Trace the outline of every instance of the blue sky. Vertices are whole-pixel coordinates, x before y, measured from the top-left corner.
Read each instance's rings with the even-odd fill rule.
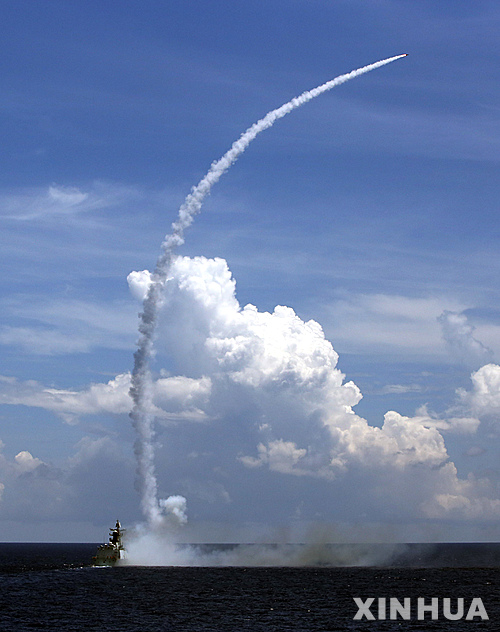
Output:
[[[271,109],[336,76],[384,58],[408,52],[409,56],[351,81],[315,99],[262,133],[214,188],[178,253],[182,256],[163,308],[157,343],[158,406],[156,471],[161,494],[186,496],[189,521],[179,538],[213,539],[277,528],[301,529],[318,522],[363,537],[497,539],[500,510],[497,421],[500,410],[500,310],[498,306],[498,162],[500,139],[497,46],[500,10],[495,2],[273,0],[244,2],[73,2],[27,1],[3,4],[0,184],[1,295],[0,470],[0,540],[100,539],[117,516],[128,525],[141,521],[127,392],[144,278],[126,279],[132,271],[153,270],[161,242],[186,194],[242,132]],[[337,367],[364,396],[347,395],[320,329],[313,337],[305,322],[317,321],[339,357]],[[295,310],[269,317],[277,304]],[[258,308],[257,316],[240,310],[249,303]],[[338,412],[343,405],[353,409],[348,420]]]

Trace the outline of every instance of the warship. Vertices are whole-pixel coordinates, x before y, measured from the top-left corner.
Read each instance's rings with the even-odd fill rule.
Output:
[[[98,547],[96,554],[93,558],[93,565],[98,566],[114,566],[121,560],[125,559],[126,551],[122,539],[124,531],[121,527],[119,520],[117,520],[114,528],[110,528],[109,542]]]

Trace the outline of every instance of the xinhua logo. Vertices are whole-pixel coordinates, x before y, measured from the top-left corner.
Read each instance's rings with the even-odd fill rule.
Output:
[[[416,604],[416,618],[422,620],[426,618],[437,619],[441,617],[452,621],[463,619],[465,614],[465,620],[473,620],[477,618],[487,621],[489,618],[481,598],[473,598],[467,608],[464,598],[441,598],[434,597],[430,599],[419,597]],[[358,620],[363,619],[372,620],[397,619],[410,620],[415,613],[415,606],[410,598],[403,598],[402,602],[397,598],[369,598],[365,600],[357,597],[353,598],[358,610],[353,619]]]

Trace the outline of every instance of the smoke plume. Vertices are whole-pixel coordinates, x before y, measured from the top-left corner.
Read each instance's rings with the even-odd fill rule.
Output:
[[[325,92],[349,80],[397,60],[406,55],[398,55],[363,67],[337,77],[309,91],[305,92],[278,108],[271,111],[263,118],[246,130],[224,155],[219,160],[214,162],[207,173],[186,198],[179,210],[177,221],[172,224],[172,232],[165,237],[140,317],[138,348],[134,355],[134,366],[130,391],[134,404],[130,417],[137,434],[135,445],[139,489],[141,496],[141,508],[150,526],[157,527],[163,523],[164,509],[169,506],[168,500],[159,502],[157,495],[157,483],[154,467],[154,432],[153,391],[150,364],[155,355],[154,342],[158,310],[162,297],[162,291],[177,247],[184,243],[184,232],[190,225],[212,187],[238,158],[259,133],[272,126],[277,120]]]

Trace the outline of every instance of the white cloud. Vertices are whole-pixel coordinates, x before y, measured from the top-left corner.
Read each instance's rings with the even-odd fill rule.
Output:
[[[423,389],[421,385],[417,384],[388,384],[381,389],[381,394],[396,394],[415,393],[422,392]]]
[[[62,459],[58,466],[34,456],[27,450],[20,451],[14,458],[9,458],[0,452],[0,490],[4,491],[2,502],[2,517],[6,520],[28,520],[36,522],[40,520],[87,520],[91,512],[103,519],[103,514],[111,510],[125,512],[133,515],[136,503],[134,496],[130,492],[133,482],[134,461],[124,456],[119,444],[109,437],[92,438],[84,436],[74,447],[74,453],[68,458]]]
[[[274,471],[287,474],[302,474],[306,471],[297,466],[307,453],[307,449],[298,449],[294,443],[290,441],[277,440],[270,442],[267,446],[261,443],[257,446],[258,454],[258,458],[250,457],[239,457],[239,460],[248,467],[259,467],[264,464],[268,464],[269,468]]]
[[[27,190],[23,193],[11,194],[4,193],[0,195],[0,204],[1,214],[6,219],[24,220],[25,221],[55,215],[80,213],[104,207],[108,204],[105,199],[95,192],[85,192],[75,187],[58,186],[54,184],[43,190],[35,189]]]
[[[20,451],[14,458],[16,466],[20,472],[30,472],[44,463],[39,458],[33,457],[31,453],[27,451]]]
[[[168,492],[198,490],[189,502],[195,513],[210,505],[218,511],[248,512],[256,500],[254,479],[261,481],[258,506],[280,515],[286,510],[292,515],[300,499],[315,498],[315,485],[327,485],[347,512],[358,506],[378,520],[389,516],[410,519],[447,515],[471,519],[472,507],[483,506],[493,515],[497,496],[493,487],[460,479],[448,453],[444,437],[450,432],[472,434],[478,430],[481,409],[490,411],[498,402],[497,365],[488,365],[473,375],[473,392],[460,394],[461,410],[438,416],[422,406],[413,417],[387,411],[382,427],[374,426],[354,412],[362,396],[359,388],[337,369],[338,356],[317,322],[301,320],[292,309],[280,305],[271,312],[260,312],[252,304],[241,308],[235,296],[235,284],[225,260],[181,257],[175,261],[165,288],[165,299],[160,312],[155,370],[160,371],[154,387],[155,414],[160,422],[156,430],[164,447],[158,446],[156,465],[160,486],[163,478],[168,482]],[[131,409],[129,373],[124,373],[105,384],[94,384],[80,391],[46,388],[37,383],[4,378],[0,382],[0,402],[45,407],[72,423],[83,415],[126,414]],[[439,330],[436,318],[438,302],[413,302],[379,296],[372,304],[372,311],[389,316],[393,307],[399,324],[421,320]],[[83,462],[88,463],[93,449],[100,460],[105,447],[94,444],[80,447]],[[138,289],[147,287],[147,273],[131,276]],[[276,490],[286,486],[287,493],[278,494],[281,507],[275,507]],[[307,484],[307,494],[299,499],[294,495]],[[329,516],[333,509],[320,502],[321,510]],[[421,313],[416,317],[412,310],[420,305]]]
[[[117,301],[101,304],[90,301],[39,298],[22,296],[5,302],[4,311],[17,320],[21,319],[29,321],[29,326],[16,326],[6,325],[0,328],[0,343],[13,346],[28,354],[41,355],[62,355],[70,353],[87,353],[96,348],[130,349],[136,336],[137,314],[134,304],[123,301]]]
[[[364,471],[367,477],[366,487],[375,489],[383,477],[389,495],[392,483],[386,479],[391,470],[403,489],[398,491],[402,502],[412,488],[420,486],[415,511],[423,511],[423,503],[434,498],[437,488],[442,494],[455,493],[459,480],[449,457],[442,432],[475,433],[480,423],[476,416],[453,414],[442,416],[429,413],[424,406],[413,418],[391,411],[386,414],[381,428],[372,425],[354,413],[353,408],[361,400],[361,394],[355,383],[343,381],[345,376],[336,367],[338,356],[324,336],[321,326],[314,321],[304,322],[290,308],[279,306],[272,312],[260,312],[252,305],[241,308],[235,298],[235,285],[224,260],[179,258],[174,265],[166,290],[167,297],[161,317],[159,336],[160,347],[166,348],[177,369],[186,374],[200,372],[210,377],[212,388],[204,407],[211,417],[219,420],[218,429],[225,449],[230,451],[231,445],[224,441],[224,433],[233,436],[232,424],[241,426],[240,434],[247,437],[246,449],[236,451],[235,458],[250,472],[266,469],[271,472],[330,480],[342,478],[348,486],[352,471]],[[421,321],[435,329],[436,341],[441,336],[436,319],[442,311],[442,303],[436,300],[404,300],[399,297],[378,297],[371,302],[372,312],[391,317],[402,325]],[[417,483],[413,471],[417,467],[422,481]]]
[[[131,401],[128,393],[130,386],[130,374],[122,374],[111,380],[106,384],[93,384],[85,390],[79,391],[74,391],[44,387],[35,381],[20,382],[14,378],[0,377],[0,402],[6,404],[31,406],[45,409],[53,412],[60,416],[68,423],[75,423],[80,415],[104,413],[120,414],[129,412],[131,408]]]
[[[145,194],[131,187],[103,181],[94,181],[83,190],[77,187],[53,184],[43,188],[33,188],[21,190],[0,192],[0,218],[10,220],[29,221],[58,218],[108,209],[121,205],[128,200],[141,198]]]
[[[447,344],[452,354],[456,356],[458,360],[468,365],[476,366],[480,366],[490,362],[493,358],[493,351],[487,347],[473,335],[475,328],[470,324],[465,314],[446,310],[438,317],[438,321],[441,325],[443,338]]]
[[[455,478],[453,470],[449,468],[448,490],[437,489],[433,497],[423,503],[423,509],[426,515],[432,518],[463,518],[471,520],[497,521],[500,516],[500,500],[498,496],[498,489],[486,478],[477,478],[471,474],[464,480]]]
[[[112,414],[117,415],[129,413],[132,407],[132,400],[129,394],[130,386],[130,372],[119,375],[105,383],[92,384],[86,389],[77,391],[44,387],[35,381],[20,382],[14,378],[0,376],[0,403],[37,407],[54,412],[70,424],[77,423],[79,418],[86,415]],[[170,420],[189,419],[193,421],[201,421],[205,419],[205,414],[200,408],[207,400],[212,385],[208,377],[197,380],[178,376],[169,378],[159,378],[155,384],[155,393],[154,400],[156,404],[155,414],[161,419]]]
[[[476,445],[477,446],[472,446],[466,450],[465,455],[471,457],[475,457],[480,456],[486,453],[488,451],[487,450],[481,447]]]
[[[407,418],[393,411],[385,413],[382,431],[396,441],[397,447],[395,454],[395,463],[397,467],[403,467],[407,465],[426,464],[432,467],[443,463],[447,460],[448,456],[442,435],[434,428],[426,427],[419,418]]]
[[[413,419],[417,422],[428,428],[435,428],[441,431],[453,432],[460,434],[472,434],[476,432],[480,424],[480,420],[476,417],[464,416],[457,416],[453,414],[453,408],[442,415],[438,415],[429,411],[427,405],[423,405],[416,410],[416,415]]]
[[[477,519],[479,515],[483,520],[492,520],[500,518],[500,500],[482,497],[480,498],[470,498],[464,495],[440,494],[435,497],[434,506],[430,506],[428,510],[429,517],[448,517],[456,515],[464,516],[469,519]]]
[[[0,331],[0,344],[13,346],[29,354],[42,355],[55,355],[79,352],[80,353],[89,351],[92,345],[89,339],[55,330],[38,327],[20,327],[4,326]]]
[[[212,387],[211,379],[207,376],[197,379],[179,376],[158,379],[154,385],[154,403],[156,407],[156,413],[159,418],[171,421],[181,420],[198,421],[204,421],[208,418],[204,410],[209,400]]]
[[[41,466],[47,466],[40,458],[35,457],[28,451],[24,450],[19,452],[12,460],[8,460],[1,452],[4,447],[4,443],[0,441],[0,475],[3,480],[11,478],[16,478],[24,474],[32,472]]]
[[[332,303],[328,308],[329,316],[333,324],[332,329],[337,343],[353,352],[363,352],[390,353],[396,355],[411,353],[413,357],[434,357],[444,355],[444,346],[439,325],[437,320],[444,310],[462,311],[466,306],[459,304],[456,300],[445,297],[414,297],[380,294],[351,294]]]
[[[0,452],[0,478],[2,482],[0,486],[4,492],[2,499],[2,514],[5,519],[14,519],[21,515],[32,520],[35,516],[45,518],[51,515],[60,503],[64,491],[61,482],[61,471],[33,456],[29,451],[23,450],[12,459],[7,458],[4,454]]]
[[[492,417],[497,421],[500,414],[500,366],[496,364],[488,364],[471,374],[472,388],[471,392],[464,389],[458,389],[458,395],[463,406],[479,416]]]

